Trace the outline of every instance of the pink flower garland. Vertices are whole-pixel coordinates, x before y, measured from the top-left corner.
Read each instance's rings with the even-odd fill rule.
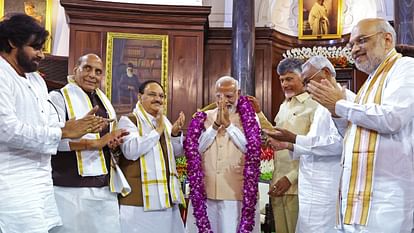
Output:
[[[255,112],[248,98],[244,96],[240,96],[237,107],[247,141],[245,158],[244,175],[242,213],[237,233],[248,233],[253,230],[255,223],[255,210],[257,202],[258,183],[260,172],[260,150],[261,142],[259,125],[256,120]],[[193,214],[196,220],[196,224],[200,233],[212,233],[211,226],[207,214],[206,198],[206,193],[204,185],[204,175],[202,167],[202,161],[201,156],[198,150],[199,145],[198,141],[201,134],[204,129],[204,122],[207,116],[205,112],[197,112],[191,121],[184,144],[184,148],[187,159],[187,169],[190,186],[190,199],[194,210]]]

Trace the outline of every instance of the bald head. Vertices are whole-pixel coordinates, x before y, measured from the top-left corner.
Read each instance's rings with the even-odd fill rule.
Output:
[[[95,54],[86,54],[78,59],[77,65],[74,70],[74,77],[75,81],[78,85],[80,87],[86,92],[92,92],[100,86],[100,83],[103,77],[103,65],[101,60],[99,56]]]
[[[384,19],[380,18],[368,18],[360,21],[357,24],[353,29],[352,32],[354,35],[354,31],[363,30],[369,30],[373,32],[371,33],[380,32],[388,33],[391,35],[392,39],[392,47],[395,47],[396,39],[396,34],[395,29],[391,26],[389,22]],[[352,34],[351,36],[352,39]]]

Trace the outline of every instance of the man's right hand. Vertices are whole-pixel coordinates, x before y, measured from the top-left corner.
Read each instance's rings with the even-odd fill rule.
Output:
[[[289,180],[286,176],[284,176],[278,180],[275,184],[270,187],[270,189],[268,193],[270,196],[279,197],[283,195],[291,186],[291,184]]]
[[[62,138],[70,138],[72,139],[79,138],[88,133],[96,133],[102,131],[102,129],[106,127],[108,123],[107,121],[108,120],[98,116],[93,115],[98,111],[99,107],[97,106],[96,106],[82,118],[77,120],[73,119],[69,119],[69,120],[65,122],[65,126],[61,129],[62,131]]]

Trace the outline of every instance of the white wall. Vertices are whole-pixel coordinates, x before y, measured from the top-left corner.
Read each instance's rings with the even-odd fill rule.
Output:
[[[287,35],[298,36],[298,0],[255,0],[255,19],[257,27],[270,27]],[[393,20],[393,13],[394,7],[393,0],[344,0],[343,34],[350,33],[354,25],[361,19],[373,17],[381,17],[389,20]],[[150,4],[187,5],[197,5],[212,6],[212,11],[209,17],[209,22],[211,27],[232,27],[232,0],[105,0],[109,1]],[[69,52],[69,29],[64,11],[58,0],[53,0],[52,49],[52,54],[60,56],[68,56]]]

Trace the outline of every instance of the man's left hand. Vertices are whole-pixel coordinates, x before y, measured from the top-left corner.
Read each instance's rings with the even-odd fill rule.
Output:
[[[182,110],[179,114],[179,116],[175,122],[174,122],[172,127],[171,134],[173,136],[179,136],[180,130],[181,132],[183,125],[184,127],[185,119],[185,115]]]
[[[248,100],[251,102],[252,106],[256,113],[259,113],[261,110],[260,105],[256,97],[252,96],[247,96]]]
[[[269,136],[279,141],[286,142],[295,143],[296,141],[296,134],[293,133],[288,130],[280,128],[275,128],[271,130],[267,129],[263,129],[264,132]]]
[[[309,91],[312,98],[313,99],[325,107],[330,111],[333,116],[336,116],[335,109],[336,102],[337,102],[342,99],[346,99],[345,94],[345,88],[341,88],[337,85],[333,85],[330,81],[324,79],[319,83],[315,81],[311,80],[307,87],[308,92]]]

